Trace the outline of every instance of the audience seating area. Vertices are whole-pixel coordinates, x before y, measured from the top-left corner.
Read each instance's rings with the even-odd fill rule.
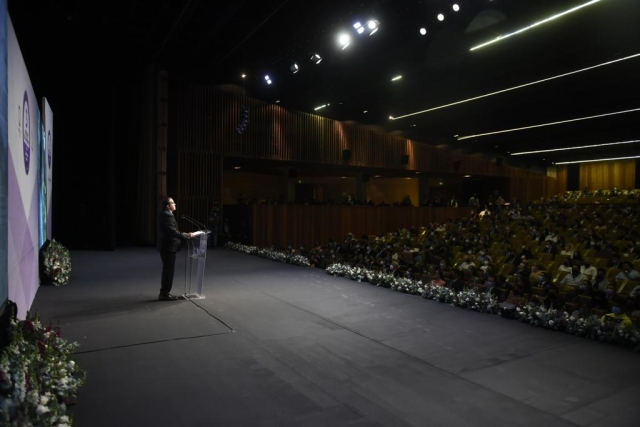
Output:
[[[640,226],[637,222],[638,209],[634,199],[638,190],[627,190],[615,193],[611,190],[597,195],[578,192],[560,195],[550,202],[521,206],[517,204],[493,208],[490,217],[462,217],[443,224],[428,224],[418,228],[401,228],[395,232],[358,238],[350,234],[341,242],[332,241],[325,245],[316,244],[308,251],[303,248],[298,252],[308,257],[312,265],[323,268],[335,262],[387,272],[425,282],[439,281],[445,286],[460,286],[460,279],[466,287],[494,294],[502,301],[546,306],[567,311],[601,316],[611,312],[612,306],[622,304],[636,326],[640,325],[640,257]],[[604,272],[604,278],[595,276],[598,269]],[[570,272],[574,265],[576,274],[572,277]]]

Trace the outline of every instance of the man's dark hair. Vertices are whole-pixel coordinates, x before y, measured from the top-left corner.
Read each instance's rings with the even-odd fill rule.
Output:
[[[168,208],[167,207],[169,203],[169,200],[173,198],[169,196],[165,196],[164,198],[163,196],[161,203],[163,204],[161,205],[162,209]]]

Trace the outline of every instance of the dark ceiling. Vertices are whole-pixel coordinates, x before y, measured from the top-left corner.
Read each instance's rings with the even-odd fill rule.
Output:
[[[248,96],[342,121],[353,121],[422,142],[491,158],[504,157],[508,164],[543,167],[557,161],[640,155],[640,143],[513,157],[512,152],[546,149],[640,139],[640,111],[525,130],[458,140],[454,135],[467,136],[640,108],[640,56],[583,72],[402,119],[390,120],[389,115],[396,117],[640,54],[640,3],[636,0],[603,0],[475,51],[469,48],[583,4],[589,0],[459,0],[460,12],[452,12],[453,0],[381,0],[337,1],[279,0],[217,2],[202,0],[143,0],[90,2],[9,0],[9,9],[19,37],[29,25],[40,25],[49,42],[49,52],[24,53],[28,55],[56,55],[56,66],[81,61],[122,74],[155,62],[174,77],[187,76],[207,83],[244,85]],[[357,36],[351,24],[377,18],[381,28],[373,36]],[[352,44],[342,51],[336,42],[337,33],[344,30],[352,34]],[[311,52],[322,54],[323,60],[318,66],[309,61]],[[289,69],[293,60],[299,63],[300,71],[294,75]],[[263,75],[270,74],[274,84],[267,86]],[[420,26],[427,27],[427,36],[419,35]],[[445,13],[444,22],[436,20],[437,13]],[[329,105],[318,112],[313,109],[323,104]],[[390,81],[395,75],[402,75],[402,80]],[[239,76],[244,72],[248,77],[244,82]]]

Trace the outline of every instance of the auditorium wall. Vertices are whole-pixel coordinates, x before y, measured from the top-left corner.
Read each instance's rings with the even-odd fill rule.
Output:
[[[616,187],[619,189],[631,189],[636,188],[636,161],[632,159],[626,160],[603,162],[583,163],[579,165],[579,186],[581,190],[587,187],[591,190],[608,190]],[[567,165],[560,165],[555,168],[556,171],[557,193],[564,192],[567,190]]]

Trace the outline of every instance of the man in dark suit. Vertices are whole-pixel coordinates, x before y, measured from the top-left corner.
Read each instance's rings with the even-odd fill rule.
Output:
[[[180,248],[183,239],[192,238],[192,233],[182,233],[178,230],[177,223],[173,213],[176,209],[176,204],[171,197],[165,197],[162,202],[163,208],[158,217],[158,246],[160,253],[163,267],[159,300],[170,301],[179,299],[170,294],[172,287],[176,255]]]

